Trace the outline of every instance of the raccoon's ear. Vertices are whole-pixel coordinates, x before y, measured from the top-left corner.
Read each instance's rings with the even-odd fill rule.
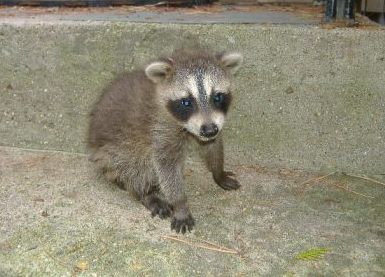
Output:
[[[171,76],[173,70],[173,66],[171,58],[166,60],[162,60],[154,62],[148,65],[145,69],[145,73],[148,78],[155,83],[158,83],[166,79]]]
[[[240,67],[243,61],[243,57],[240,53],[232,52],[230,53],[223,53],[219,55],[218,56],[220,62],[224,68],[228,70],[231,74],[235,74]]]

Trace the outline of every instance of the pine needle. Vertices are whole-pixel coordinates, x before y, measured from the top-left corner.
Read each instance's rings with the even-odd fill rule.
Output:
[[[376,197],[366,195],[355,191],[347,188],[343,186],[335,184],[333,184],[337,187],[352,193],[358,195],[368,198],[374,198]]]
[[[219,252],[233,254],[237,254],[239,253],[235,250],[221,246],[218,245],[207,241],[202,240],[202,242],[199,242],[195,243],[195,242],[183,239],[176,236],[162,236],[162,238],[175,241],[181,242],[183,243],[194,247],[206,249]]]
[[[383,183],[377,180],[364,176],[356,175],[345,173],[345,175],[356,178],[358,178],[373,182],[374,183],[380,184],[384,186],[385,186],[385,183]]]
[[[303,182],[299,185],[304,185],[309,183],[321,180],[338,172],[333,172],[331,173],[330,173],[326,175],[315,178],[313,178],[309,179],[304,182]]]

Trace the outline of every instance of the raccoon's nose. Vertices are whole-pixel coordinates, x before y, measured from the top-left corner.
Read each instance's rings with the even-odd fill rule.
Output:
[[[209,138],[215,136],[218,132],[218,128],[216,124],[212,123],[208,124],[206,124],[201,126],[200,132],[201,136],[203,136]]]

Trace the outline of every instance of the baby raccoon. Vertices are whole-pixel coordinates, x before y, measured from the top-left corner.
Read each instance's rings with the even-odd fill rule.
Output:
[[[107,87],[91,113],[88,144],[92,153],[91,158],[108,179],[126,189],[131,189],[153,216],[157,215],[161,218],[171,217],[171,228],[177,232],[191,231],[194,225],[194,220],[188,207],[183,182],[183,171],[186,143],[191,140],[197,141],[202,155],[217,184],[225,190],[238,189],[240,185],[229,173],[224,171],[223,145],[221,132],[231,101],[230,80],[243,61],[239,53],[229,53],[214,55],[201,51],[178,51],[170,57],[157,60],[148,65],[145,69],[123,74]]]

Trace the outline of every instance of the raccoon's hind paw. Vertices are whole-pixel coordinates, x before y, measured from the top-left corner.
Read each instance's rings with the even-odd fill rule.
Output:
[[[222,189],[227,190],[235,190],[239,188],[240,186],[239,182],[235,179],[228,176],[234,176],[235,174],[231,172],[224,172],[224,177],[219,180],[216,180],[217,183]]]
[[[175,232],[180,233],[185,234],[187,230],[190,232],[195,224],[195,221],[191,214],[186,215],[188,216],[182,218],[178,218],[174,216],[172,219],[171,225],[171,229],[177,231]]]
[[[172,211],[172,207],[167,203],[159,198],[155,196],[151,196],[149,200],[148,198],[144,203],[144,204],[151,212],[151,216],[154,217],[158,215],[161,219],[164,219],[171,216]]]

